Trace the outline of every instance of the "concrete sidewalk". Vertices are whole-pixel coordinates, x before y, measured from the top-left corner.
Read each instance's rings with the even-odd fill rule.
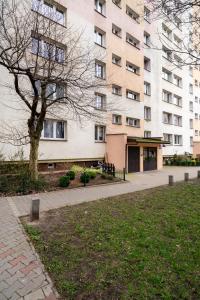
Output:
[[[118,195],[142,190],[168,184],[168,175],[174,175],[174,181],[182,181],[184,178],[184,173],[187,172],[190,174],[190,178],[194,178],[197,177],[197,171],[200,170],[200,167],[165,167],[159,171],[153,171],[142,173],[136,173],[127,175],[127,182],[120,183],[116,184],[105,185],[92,187],[92,186],[84,188],[70,189],[62,190],[53,192],[43,193],[37,195],[41,201],[41,211],[46,211],[68,205],[73,205],[91,201],[99,199]],[[30,195],[26,196],[22,196],[10,197],[10,202],[15,210],[17,216],[21,216],[29,214],[30,210],[31,199],[36,196]]]

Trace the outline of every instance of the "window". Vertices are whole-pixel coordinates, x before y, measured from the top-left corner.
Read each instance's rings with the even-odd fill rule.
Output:
[[[55,61],[56,61],[60,63],[64,63],[64,49],[57,47],[56,48],[55,57]]]
[[[127,5],[126,6],[126,14],[136,21],[137,22],[139,23],[139,14],[138,14],[132,9]]]
[[[195,130],[195,136],[198,136],[198,130]]]
[[[56,10],[56,14],[55,17],[56,21],[62,25],[66,24],[65,23],[65,15],[63,11],[57,8]]]
[[[182,87],[182,78],[181,78],[176,75],[174,75],[174,84],[179,87]]]
[[[151,138],[151,131],[144,131],[144,138]]]
[[[151,94],[151,84],[147,82],[144,82],[144,94],[150,96]]]
[[[116,5],[121,8],[121,0],[112,0],[112,2]]]
[[[144,58],[144,69],[148,71],[151,71],[151,60],[149,58],[145,57]]]
[[[102,142],[106,141],[105,140],[105,137],[106,127],[101,125],[95,125],[95,141]]]
[[[163,135],[164,141],[169,142],[172,146],[173,142],[173,135],[172,134],[164,133]]]
[[[191,100],[189,103],[189,109],[192,113],[193,111],[193,102]]]
[[[43,131],[42,134],[42,138],[47,139],[56,139],[61,140],[65,139],[66,124],[67,123],[63,121],[59,121],[51,120],[48,119],[44,121]]]
[[[129,126],[135,127],[139,128],[140,126],[140,120],[138,119],[127,117],[126,118],[126,124]]]
[[[116,85],[112,85],[112,93],[116,95],[121,96],[122,94],[122,88],[120,86]]]
[[[126,90],[126,97],[129,99],[139,101],[139,94],[135,92],[130,90]]]
[[[126,62],[126,69],[129,71],[138,75],[140,74],[140,68],[137,66],[127,61]]]
[[[189,84],[189,93],[192,94],[193,94],[193,85],[191,84]]]
[[[164,89],[162,95],[163,99],[162,97],[163,101],[164,101],[168,103],[172,103],[172,93],[169,92],[165,90]]]
[[[146,7],[144,7],[144,20],[147,20],[145,21],[150,22],[150,10]]]
[[[182,116],[176,115],[174,115],[174,125],[177,126],[182,126]]]
[[[60,63],[64,63],[65,57],[65,52],[64,48],[59,47],[53,44],[47,42],[43,40],[40,40],[34,37],[32,37],[32,53],[43,57],[47,59],[55,60],[56,62]]]
[[[53,5],[50,5],[52,4],[45,2],[47,1],[44,1],[43,6],[43,14],[47,17],[53,19]]]
[[[175,34],[174,36],[174,42],[176,45],[177,46],[180,48],[182,47],[182,42]]]
[[[163,68],[162,71],[162,78],[170,82],[172,82],[172,73],[169,71]]]
[[[95,0],[95,10],[99,13],[105,16],[105,1],[103,0]]]
[[[198,98],[199,97],[195,96],[195,102],[198,103]]]
[[[170,61],[172,61],[172,51],[163,46],[162,51],[163,49],[163,57]]]
[[[174,63],[178,68],[182,69],[183,62],[181,58],[177,55],[174,55]]]
[[[151,119],[151,108],[146,106],[144,108],[144,118],[146,121],[150,121]]]
[[[117,26],[113,24],[112,25],[112,33],[121,38],[121,34],[122,32],[121,28],[120,28]]]
[[[126,33],[126,42],[137,48],[141,47],[140,46],[140,42],[138,40],[128,33]]]
[[[198,113],[195,113],[195,119],[199,120],[198,119]]]
[[[144,32],[144,44],[150,47],[150,34],[149,34],[146,32]]]
[[[49,100],[58,100],[62,101],[65,96],[65,88],[64,86],[59,84],[51,83],[52,84],[47,84],[45,93],[45,97]],[[39,80],[38,79],[35,83],[35,85],[38,91],[39,97],[41,94],[41,81]]]
[[[175,17],[174,20],[174,22],[177,27],[177,28],[181,30],[182,28],[181,20],[177,17]]]
[[[182,145],[182,135],[174,135],[174,145]]]
[[[193,67],[191,66],[189,66],[189,75],[192,76],[193,76]]]
[[[193,119],[190,119],[189,122],[190,129],[193,129]]]
[[[198,86],[198,80],[195,80],[195,86],[199,87]]]
[[[191,135],[190,140],[190,145],[192,148],[194,144],[193,143],[193,137]]]
[[[96,27],[95,28],[95,43],[103,47],[105,47],[105,36],[106,36],[105,32],[100,29]]]
[[[95,66],[95,73],[96,77],[103,79],[105,79],[105,64],[101,62],[97,61],[99,62],[96,61]]]
[[[105,110],[106,108],[106,95],[97,93],[95,95],[95,108],[101,110]]]
[[[164,24],[162,24],[162,32],[167,38],[171,40],[172,38],[172,31]]]
[[[182,98],[176,95],[174,95],[174,104],[180,107],[182,107]]]
[[[120,66],[121,66],[121,57],[118,56],[114,54],[112,54],[112,63],[117,65]]]
[[[170,124],[171,126],[172,122],[172,114],[171,113],[163,112],[163,122],[166,124]]]
[[[121,125],[122,123],[122,119],[121,115],[119,115],[113,114],[112,117],[112,123],[114,124]]]
[[[45,16],[45,17],[49,18],[54,21],[62,25],[66,24],[65,23],[65,11],[64,11],[59,7],[43,0],[32,0],[32,8],[33,10],[38,12]]]

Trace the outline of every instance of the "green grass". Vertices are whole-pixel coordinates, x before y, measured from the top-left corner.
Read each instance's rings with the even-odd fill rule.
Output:
[[[126,299],[200,299],[200,181],[186,184],[178,184],[173,187],[164,187],[80,205],[51,211],[42,219],[38,229],[28,226],[26,228],[32,240],[55,284],[63,299],[99,299],[109,300]]]

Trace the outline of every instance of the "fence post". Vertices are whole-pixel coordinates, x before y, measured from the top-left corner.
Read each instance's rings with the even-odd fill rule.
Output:
[[[86,185],[86,173],[84,171],[84,188]]]
[[[174,176],[173,175],[169,175],[169,186],[173,186],[174,182]]]
[[[200,169],[197,173],[197,178],[200,178]]]
[[[116,174],[115,173],[115,165],[113,163],[113,176],[114,178]]]
[[[185,183],[186,182],[190,181],[189,180],[189,173],[185,173],[184,176]]]
[[[123,180],[126,181],[126,168],[123,168]]]
[[[39,220],[39,216],[40,204],[40,199],[33,199],[31,202],[30,218],[31,223],[32,222],[36,220]]]

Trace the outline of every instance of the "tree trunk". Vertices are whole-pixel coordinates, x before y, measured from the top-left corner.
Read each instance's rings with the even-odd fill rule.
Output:
[[[29,163],[29,170],[31,179],[35,181],[36,180],[38,179],[38,155],[39,143],[39,139],[35,138],[36,137],[31,137],[30,140],[30,146]]]

